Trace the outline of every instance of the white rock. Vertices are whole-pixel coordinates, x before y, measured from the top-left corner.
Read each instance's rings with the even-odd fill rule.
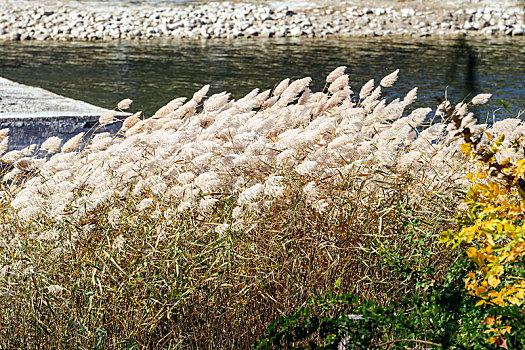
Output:
[[[290,31],[290,35],[294,37],[297,37],[303,35],[303,31],[302,28],[298,27],[293,27]]]

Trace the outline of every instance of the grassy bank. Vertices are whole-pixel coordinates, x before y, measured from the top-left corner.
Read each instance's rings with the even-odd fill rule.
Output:
[[[236,102],[226,93],[214,95],[202,102],[209,87],[200,90],[189,100],[176,98],[147,120],[137,115],[128,118],[117,136],[101,133],[83,145],[83,134],[65,143],[53,137],[40,146],[3,154],[2,161],[13,166],[4,171],[1,191],[0,306],[0,348],[246,348],[261,335],[272,320],[290,314],[314,297],[333,291],[338,294],[350,293],[383,306],[441,282],[458,255],[438,244],[437,234],[456,227],[453,218],[469,184],[463,177],[473,164],[462,155],[460,131],[483,129],[467,111],[470,104],[482,103],[488,96],[483,95],[455,107],[461,123],[447,123],[448,100],[432,113],[430,109],[409,110],[418,89],[408,92],[404,99],[388,102],[381,98],[381,90],[395,84],[397,71],[386,77],[378,85],[371,81],[354,94],[342,67],[329,74],[324,92],[312,93],[308,90],[309,78],[279,83],[273,91],[254,91]],[[514,132],[514,138],[520,137],[519,121],[508,120],[494,124],[493,134]],[[101,116],[100,124],[114,123],[112,114]],[[119,109],[126,109],[131,101],[121,101]],[[9,141],[4,131],[2,144]]]

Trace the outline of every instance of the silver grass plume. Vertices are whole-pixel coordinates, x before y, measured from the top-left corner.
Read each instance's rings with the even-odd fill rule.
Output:
[[[59,285],[50,285],[46,287],[48,288],[47,289],[48,293],[53,294],[57,294],[65,290],[65,288]]]
[[[289,85],[290,79],[288,78],[286,78],[278,84],[274,90],[273,95],[274,96],[280,96],[285,90]]]
[[[1,159],[3,161],[7,163],[13,164],[19,159],[23,157],[23,153],[19,151],[15,150],[9,152],[4,154]]]
[[[379,101],[375,101],[378,103],[370,103],[372,104],[366,106],[365,108],[365,112],[368,111],[369,107],[369,106],[373,108],[372,116],[374,120],[378,120],[380,118],[381,114],[385,108],[386,106],[386,100],[382,99],[384,100]]]
[[[55,153],[59,150],[62,140],[58,137],[53,136],[44,141],[41,146],[40,149],[48,152],[49,153]]]
[[[271,90],[267,90],[258,94],[255,99],[256,100],[254,106],[254,108],[257,108],[263,105],[263,104],[269,97],[271,93]]]
[[[9,128],[5,128],[0,130],[0,140],[2,140],[7,136],[9,132]]]
[[[263,109],[267,109],[272,107],[277,101],[279,98],[279,96],[272,96],[272,97],[265,101],[262,106]]]
[[[258,90],[257,88],[252,90],[252,91],[242,98],[235,102],[235,106],[238,111],[242,113],[248,112],[254,109],[256,104],[257,104],[257,100],[256,99],[258,95],[259,89]]]
[[[462,120],[460,127],[460,130],[467,129],[471,127],[476,124],[476,120],[474,117],[474,113],[468,113]]]
[[[348,86],[345,86],[344,88],[335,92],[330,98],[327,103],[327,105],[331,107],[332,106],[339,105],[343,100],[348,99],[353,92]]]
[[[182,106],[187,99],[183,97],[184,98],[176,98],[171,101],[166,105],[162,107],[154,114],[152,118],[161,118],[171,113],[177,109]]]
[[[37,145],[36,144],[32,144],[22,149],[21,151],[24,156],[27,156],[33,154],[37,147]]]
[[[310,98],[311,94],[311,90],[308,88],[306,88],[304,92],[302,94],[297,103],[299,105],[304,105],[307,103]]]
[[[121,129],[121,131],[125,131],[129,129],[135,125],[141,120],[140,117],[142,112],[138,112],[126,118],[123,122]]]
[[[341,66],[339,67],[338,67],[334,70],[327,76],[326,81],[328,83],[332,83],[334,82],[343,75],[347,67],[345,66]]]
[[[452,107],[450,101],[446,100],[442,102],[437,106],[437,107],[435,115],[438,117],[442,117],[445,116],[445,111]]]
[[[207,100],[204,103],[204,110],[207,112],[214,112],[219,110],[224,107],[227,103],[229,99],[230,95],[230,93],[225,92],[221,92],[221,93],[213,95]]]
[[[404,112],[405,104],[401,102],[398,101],[400,100],[395,100],[390,103],[390,104],[386,106],[382,113],[384,117],[385,118],[389,120],[396,120],[400,118]]]
[[[491,98],[492,94],[479,94],[473,98],[471,102],[476,105],[479,105],[487,103],[490,98]]]
[[[238,203],[241,204],[248,204],[252,203],[257,200],[263,195],[264,191],[264,185],[262,184],[256,184],[246,189],[239,195],[238,199]]]
[[[0,155],[4,154],[7,151],[8,147],[9,140],[9,136],[4,136],[4,137],[0,143]]]
[[[413,103],[414,103],[417,98],[417,93],[418,89],[419,88],[415,87],[407,93],[405,97],[403,98],[403,102],[405,105],[409,105]]]
[[[81,132],[70,139],[66,142],[64,144],[61,149],[61,153],[66,153],[71,152],[79,148],[82,142],[83,137],[85,132]]]
[[[312,80],[309,76],[305,78],[301,79],[295,81],[286,88],[280,96],[280,100],[278,101],[277,105],[283,107],[294,101],[303,90],[308,87]]]
[[[133,101],[134,100],[129,99],[125,99],[121,101],[117,104],[117,107],[121,110],[125,110],[129,108]]]
[[[116,121],[115,116],[116,112],[112,110],[111,111],[107,111],[102,114],[99,119],[99,124],[102,126],[114,123]]]
[[[427,115],[432,111],[431,108],[420,108],[416,109],[408,116],[409,122],[412,127],[418,127],[422,125]]]
[[[192,98],[195,102],[200,103],[205,96],[206,96],[209,91],[210,87],[210,85],[206,85],[199,90],[200,91],[195,92]]]
[[[395,71],[386,76],[381,80],[380,85],[384,87],[390,87],[394,85],[398,78],[399,69],[396,69]]]
[[[34,160],[31,158],[22,158],[20,159],[14,163],[14,166],[20,170],[25,171],[29,171],[33,169],[34,167]]]
[[[378,99],[381,94],[381,86],[377,86],[373,91],[362,103],[362,105],[366,107],[367,105],[372,103]]]
[[[190,100],[169,114],[168,116],[173,119],[181,119],[190,115],[193,115],[198,104],[195,100]]]
[[[348,86],[349,80],[349,76],[345,74],[344,74],[340,76],[329,85],[328,91],[333,94],[339,91],[344,89]]]
[[[467,115],[468,111],[468,106],[466,103],[460,102],[462,103],[458,103],[455,107],[455,112],[461,117],[463,117]]]
[[[369,96],[372,92],[374,88],[374,79],[370,79],[365,85],[364,84],[360,91],[359,96],[360,99],[363,100]]]

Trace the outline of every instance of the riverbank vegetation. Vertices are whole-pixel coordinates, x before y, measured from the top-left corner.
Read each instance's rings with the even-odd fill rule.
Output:
[[[7,348],[221,348],[274,347],[308,344],[327,345],[345,341],[349,347],[405,346],[399,335],[429,346],[444,347],[446,337],[452,344],[519,347],[521,325],[515,316],[523,312],[521,204],[522,148],[523,125],[516,119],[502,120],[489,127],[477,123],[469,108],[485,102],[491,95],[480,95],[456,105],[444,100],[434,112],[428,108],[408,110],[417,97],[417,88],[407,92],[404,98],[386,102],[380,95],[397,81],[397,70],[377,83],[372,80],[353,93],[343,66],[329,74],[324,91],[313,93],[308,88],[311,79],[283,80],[271,91],[254,91],[234,102],[226,92],[206,98],[207,85],[188,100],[178,97],[146,120],[138,113],[126,119],[117,135],[99,133],[85,141],[83,133],[66,142],[50,137],[44,144],[2,154],[0,280],[0,345]],[[441,306],[454,298],[461,307],[453,312]],[[101,116],[100,125],[116,122],[113,113]],[[3,130],[0,145],[4,152],[9,136]],[[117,109],[126,110],[132,101],[123,100]],[[454,249],[441,244],[440,239],[460,247]],[[467,328],[461,320],[473,314]],[[361,328],[350,322],[364,322]]]

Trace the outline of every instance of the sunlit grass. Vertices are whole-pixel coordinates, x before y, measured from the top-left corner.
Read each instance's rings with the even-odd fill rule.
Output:
[[[281,82],[272,93],[254,91],[239,101],[231,101],[228,94],[218,94],[201,103],[209,88],[203,88],[189,100],[175,99],[149,119],[131,116],[117,135],[99,134],[82,146],[81,137],[65,146],[55,139],[42,146],[5,154],[1,193],[0,280],[0,346],[8,348],[245,348],[260,335],[272,319],[292,312],[311,298],[329,291],[351,293],[384,305],[439,280],[453,257],[437,244],[436,235],[451,226],[465,183],[462,176],[468,165],[459,152],[460,140],[442,124],[428,125],[429,109],[420,109],[403,118],[404,109],[416,99],[416,89],[390,104],[380,99],[381,88],[371,81],[356,95],[351,90],[343,68],[329,75],[326,92],[312,93],[307,88],[310,78]],[[397,71],[380,81],[382,87],[392,86],[397,78]],[[100,118],[102,124],[113,122],[113,116]]]

